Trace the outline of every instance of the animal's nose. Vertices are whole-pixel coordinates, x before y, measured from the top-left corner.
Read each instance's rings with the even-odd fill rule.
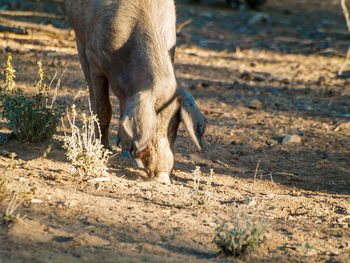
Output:
[[[133,165],[134,163],[135,168],[141,169],[145,168],[141,160],[142,159],[137,158],[133,160]]]

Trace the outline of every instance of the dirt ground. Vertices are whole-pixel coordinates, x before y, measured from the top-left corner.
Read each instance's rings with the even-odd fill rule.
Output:
[[[17,211],[23,219],[9,228],[0,222],[0,262],[243,262],[350,262],[350,86],[350,64],[340,77],[337,73],[344,62],[350,38],[338,1],[298,0],[269,0],[261,11],[268,16],[262,21],[252,21],[257,11],[233,11],[226,8],[224,1],[207,0],[200,6],[190,5],[184,1],[177,1],[178,24],[193,19],[178,34],[175,69],[179,84],[193,94],[199,107],[208,120],[204,151],[198,152],[182,126],[176,142],[176,159],[173,184],[169,186],[150,181],[128,161],[120,157],[120,149],[113,145],[114,156],[109,161],[109,181],[97,182],[78,177],[67,160],[62,146],[63,128],[59,127],[48,156],[42,157],[49,145],[22,143],[14,139],[4,140],[0,143],[0,175],[8,177],[8,189],[24,194],[26,199]],[[69,106],[78,92],[86,89],[74,41],[74,35],[62,17],[64,10],[59,2],[23,2],[19,5],[12,1],[0,14],[0,23],[27,28],[28,35],[0,32],[0,60],[3,70],[7,55],[4,48],[11,46],[17,85],[29,93],[33,93],[37,60],[42,60],[52,73],[68,67],[62,78],[58,101],[61,106]],[[213,242],[216,214],[222,218],[245,222],[250,218],[264,222],[264,239],[254,252],[239,258],[227,258],[221,255]],[[192,207],[193,171],[198,165],[205,174],[214,168],[212,202],[203,208]],[[114,142],[118,125],[118,99],[112,97],[114,107],[111,138]],[[79,111],[88,111],[86,91],[75,101]],[[295,134],[301,138],[301,143],[286,143],[284,137]],[[10,201],[9,195],[0,204],[1,217]],[[0,132],[8,133],[3,118],[0,123]]]

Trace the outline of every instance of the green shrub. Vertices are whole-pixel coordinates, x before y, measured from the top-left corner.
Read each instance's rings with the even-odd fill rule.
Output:
[[[5,86],[0,89],[0,98],[2,113],[2,117],[7,120],[9,128],[20,140],[28,142],[41,142],[50,139],[55,132],[62,113],[62,108],[54,106],[55,98],[52,101],[50,106],[48,102],[48,93],[51,89],[56,75],[49,82],[42,68],[42,63],[38,61],[38,80],[35,85],[37,92],[34,96],[28,97],[24,95],[22,90],[16,87],[14,79],[15,77],[15,71],[11,64],[12,57],[9,55],[7,60],[5,72]],[[56,85],[56,91],[55,96],[60,85],[60,78]]]
[[[227,256],[233,256],[237,257],[243,254],[255,249],[257,245],[261,240],[261,235],[264,229],[263,222],[251,219],[241,215],[236,218],[229,221],[220,220],[217,218],[215,222],[216,226],[215,231],[215,236],[213,241],[219,249],[220,253],[221,253]]]

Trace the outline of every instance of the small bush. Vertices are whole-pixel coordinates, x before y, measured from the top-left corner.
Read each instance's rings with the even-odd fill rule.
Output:
[[[193,170],[193,175],[194,185],[191,193],[192,207],[203,207],[210,204],[212,197],[213,187],[212,189],[213,175],[214,174],[213,169],[210,170],[210,174],[206,176],[206,183],[204,187],[200,187],[200,179],[205,178],[205,177],[202,173],[199,166],[198,165],[194,171]]]
[[[55,132],[63,109],[54,106],[55,97],[52,101],[50,106],[48,102],[48,93],[50,90],[55,77],[49,82],[42,68],[42,63],[38,61],[38,80],[35,85],[38,93],[31,97],[26,97],[21,89],[15,87],[15,71],[11,64],[12,57],[9,55],[7,60],[5,72],[5,86],[0,89],[0,99],[2,111],[2,117],[6,119],[8,122],[9,127],[20,140],[28,142],[41,142],[50,139]],[[56,94],[60,84],[60,79],[59,79],[56,86]]]
[[[254,250],[261,239],[260,238],[264,228],[263,222],[254,221],[250,218],[247,218],[239,215],[236,219],[232,219],[228,222],[217,218],[215,222],[216,226],[215,231],[215,236],[213,241],[219,249],[220,253],[221,253],[227,256],[233,256],[237,257],[252,250]]]
[[[22,205],[23,201],[23,199],[18,199],[18,197],[15,193],[11,199],[9,204],[7,208],[3,214],[3,223],[8,227],[10,227],[17,223],[21,218],[19,213],[15,214],[15,212],[18,208],[18,207]]]
[[[0,201],[6,197],[10,192],[8,188],[8,180],[5,174],[4,174],[0,176]]]
[[[72,119],[68,113],[67,115],[71,131],[71,135],[65,134],[63,147],[67,150],[66,155],[68,159],[82,176],[98,175],[107,173],[107,164],[109,156],[111,152],[101,144],[101,136],[99,123],[96,115],[93,115],[90,108],[90,116],[86,116],[85,112],[82,115],[83,124],[81,130],[76,124],[77,117],[76,106],[73,104],[71,108],[72,112]],[[96,130],[98,130],[98,137],[96,134]]]

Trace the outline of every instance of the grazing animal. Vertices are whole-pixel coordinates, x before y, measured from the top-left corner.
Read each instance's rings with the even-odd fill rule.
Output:
[[[183,89],[177,86],[173,65],[176,40],[176,21],[174,0],[65,0],[65,6],[68,19],[76,34],[76,41],[81,64],[89,89],[92,109],[99,119],[103,145],[109,147],[108,133],[111,118],[112,108],[109,98],[110,89],[119,98],[120,106],[120,123],[117,140],[121,143],[124,155],[131,156],[146,168],[149,176],[170,184],[170,177],[174,164],[174,144],[179,124],[182,120],[191,137],[198,149],[203,148],[201,139],[205,129],[206,120],[197,107],[191,94]]]

